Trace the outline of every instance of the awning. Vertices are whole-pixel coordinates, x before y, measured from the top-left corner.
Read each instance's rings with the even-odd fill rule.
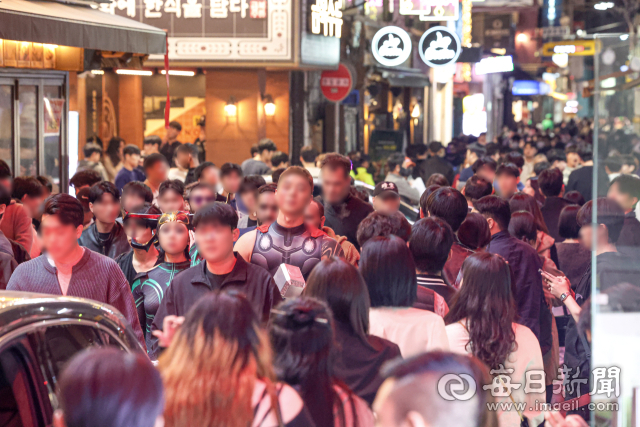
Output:
[[[54,1],[0,0],[0,39],[52,44],[98,50],[150,54],[164,54],[166,49],[165,32],[157,28],[126,18],[109,14],[87,6],[73,4],[65,4]]]

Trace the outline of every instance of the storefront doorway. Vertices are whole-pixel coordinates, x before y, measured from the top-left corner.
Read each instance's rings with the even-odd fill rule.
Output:
[[[67,140],[67,73],[50,71],[39,73],[25,71],[18,73],[0,73],[0,158],[10,166],[15,176],[31,176],[44,175],[61,191],[66,191],[60,183],[67,183],[67,145],[61,142]]]

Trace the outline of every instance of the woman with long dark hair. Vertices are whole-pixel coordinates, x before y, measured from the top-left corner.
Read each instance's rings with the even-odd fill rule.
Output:
[[[359,267],[370,294],[371,308],[369,312],[370,333],[388,340],[398,345],[404,358],[420,353],[438,349],[447,350],[449,347],[442,317],[432,312],[412,307],[417,297],[417,284],[416,267],[411,253],[405,241],[393,235],[387,237],[375,237],[363,245]]]
[[[136,305],[140,323],[143,328],[148,353],[151,354],[152,336],[150,331],[154,318],[166,291],[175,275],[190,267],[190,261],[188,254],[190,240],[188,226],[190,221],[187,212],[172,212],[163,214],[159,218],[156,233],[161,251],[163,261],[148,271],[138,274],[132,284],[132,292]]]
[[[537,201],[531,196],[522,192],[518,192],[511,197],[509,204],[511,212],[526,211],[530,213],[534,216],[536,223],[538,237],[537,238],[537,244],[535,248],[539,255],[551,259],[556,265],[558,264],[557,251],[554,238],[550,236],[539,206]]]
[[[112,137],[109,141],[105,154],[102,157],[102,161],[111,182],[115,182],[116,175],[123,166],[122,162],[123,158],[123,150],[126,144],[123,138],[116,137]]]
[[[325,304],[311,297],[302,297],[285,301],[273,310],[269,325],[269,334],[274,353],[274,368],[278,379],[296,388],[300,394],[316,426],[329,427],[369,427],[374,425],[374,418],[366,403],[358,397],[341,381],[334,376],[332,354],[334,343],[333,319],[330,311]]]
[[[62,372],[58,384],[58,393],[59,409],[55,410],[53,426],[58,427],[93,427],[97,425],[104,427],[162,427],[164,423],[162,414],[164,405],[163,386],[159,373],[143,353],[130,353],[111,347],[109,348],[91,348],[83,351],[74,356]]]
[[[499,255],[482,252],[470,256],[463,262],[462,273],[463,277],[461,288],[454,298],[449,313],[445,316],[446,330],[449,340],[451,351],[464,354],[472,354],[483,362],[492,370],[509,369],[511,373],[501,373],[509,376],[512,384],[526,384],[527,372],[535,371],[544,372],[544,365],[538,340],[528,327],[515,323],[517,314],[513,293],[510,268],[506,261]],[[516,403],[527,402],[527,407],[534,408],[536,401],[540,402],[545,401],[544,387],[538,392],[524,392],[524,386],[517,389],[511,389],[511,396]],[[520,427],[520,417],[515,409],[510,411],[499,412],[500,427]],[[530,425],[538,425],[543,419],[539,411],[531,412],[527,410],[524,414],[530,419]],[[509,396],[498,397],[498,401],[511,402]],[[501,384],[494,380],[493,384],[497,387]]]
[[[241,293],[213,291],[202,298],[192,307],[174,336],[167,326],[178,319],[165,318],[162,342],[168,347],[159,358],[159,367],[165,387],[166,401],[164,414],[166,427],[304,427],[315,426],[298,393],[287,385],[276,384],[272,364],[272,354],[268,339],[249,301]]]
[[[343,381],[356,394],[371,405],[383,380],[380,374],[380,369],[385,362],[400,356],[400,350],[397,345],[385,339],[369,334],[369,318],[370,300],[366,284],[357,269],[340,258],[329,258],[320,262],[311,272],[304,291],[305,296],[313,297],[326,302],[333,314],[335,328],[336,356],[334,367],[335,376]]]

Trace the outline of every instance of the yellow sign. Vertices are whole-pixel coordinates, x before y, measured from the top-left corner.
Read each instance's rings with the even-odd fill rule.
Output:
[[[571,40],[567,41],[545,43],[543,46],[543,56],[551,56],[555,54],[567,54],[570,56],[593,56],[596,51],[596,44],[595,40]]]

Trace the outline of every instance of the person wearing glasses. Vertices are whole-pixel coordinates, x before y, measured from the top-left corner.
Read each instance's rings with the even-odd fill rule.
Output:
[[[186,186],[185,190],[186,198],[190,212],[194,215],[202,206],[216,201],[225,202],[226,199],[222,196],[216,193],[215,188],[205,183],[196,183]]]
[[[227,204],[215,202],[206,205],[197,211],[193,219],[193,226],[195,230],[195,240],[200,254],[204,260],[198,265],[183,271],[175,276],[166,290],[152,323],[151,330],[153,336],[149,353],[151,358],[157,357],[159,352],[158,337],[163,334],[158,330],[163,328],[164,318],[168,316],[184,316],[204,295],[216,290],[236,290],[242,292],[251,304],[256,314],[265,322],[269,319],[270,310],[283,300],[278,288],[268,271],[263,268],[245,261],[233,248],[234,242],[239,237],[237,212]]]

